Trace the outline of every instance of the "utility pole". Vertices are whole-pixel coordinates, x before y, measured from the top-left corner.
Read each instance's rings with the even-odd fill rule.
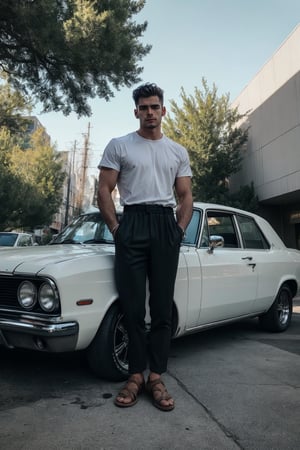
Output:
[[[66,208],[65,213],[65,217],[64,226],[66,226],[68,225],[69,217],[70,197],[71,191],[71,177],[73,173],[74,175],[74,157],[76,149],[76,142],[75,140],[73,149],[72,151],[70,160],[68,161],[69,165],[68,175],[67,186]]]
[[[80,189],[79,202],[79,211],[81,214],[82,210],[84,197],[86,180],[88,163],[89,139],[90,141],[90,123],[88,123],[88,131],[84,136],[84,143],[83,160],[82,173]]]

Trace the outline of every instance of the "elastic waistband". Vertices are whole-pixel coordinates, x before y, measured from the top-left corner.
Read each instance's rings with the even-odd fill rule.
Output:
[[[132,205],[125,205],[124,208],[124,213],[128,213],[141,212],[152,214],[150,213],[157,214],[174,214],[173,208],[161,205],[151,204],[134,204]]]

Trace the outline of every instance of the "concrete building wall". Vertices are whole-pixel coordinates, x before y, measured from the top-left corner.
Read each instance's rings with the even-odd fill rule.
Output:
[[[266,63],[239,95],[233,103],[233,105],[239,106],[242,111],[254,110],[267,100],[271,96],[292,77],[300,70],[300,23],[283,43],[270,59]]]
[[[292,33],[237,98],[232,104],[242,113],[248,112],[248,117],[244,124],[249,127],[249,138],[245,152],[242,170],[230,180],[232,191],[236,190],[241,185],[253,183],[261,205],[263,215],[268,218],[284,240],[287,245],[297,247],[300,243],[300,193],[300,24]],[[299,223],[297,218],[299,213]]]

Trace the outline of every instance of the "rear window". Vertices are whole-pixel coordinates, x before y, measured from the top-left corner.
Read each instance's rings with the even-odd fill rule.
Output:
[[[14,246],[15,243],[18,235],[15,233],[0,233],[0,246]]]
[[[242,236],[243,244],[246,249],[269,249],[270,245],[263,234],[259,227],[253,218],[247,217],[238,214],[237,219]]]

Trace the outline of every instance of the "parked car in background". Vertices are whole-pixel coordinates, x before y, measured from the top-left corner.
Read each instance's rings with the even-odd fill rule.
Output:
[[[29,233],[13,232],[0,232],[0,248],[3,247],[24,247],[31,246],[35,244],[35,241],[33,235]]]
[[[90,367],[100,377],[112,380],[120,380],[128,376],[127,348],[128,340],[114,280],[114,244],[112,236],[98,211],[79,217],[58,235],[51,245],[33,247],[20,250],[2,251],[0,261],[0,343],[8,348],[24,348],[47,352],[59,352],[85,350]],[[286,247],[272,228],[263,218],[245,211],[214,204],[195,203],[192,218],[181,247],[174,297],[172,333],[174,338],[249,317],[258,318],[262,328],[272,332],[283,332],[289,327],[292,316],[293,297],[299,293],[300,279],[300,252]],[[147,311],[146,326],[150,326],[149,315]]]

